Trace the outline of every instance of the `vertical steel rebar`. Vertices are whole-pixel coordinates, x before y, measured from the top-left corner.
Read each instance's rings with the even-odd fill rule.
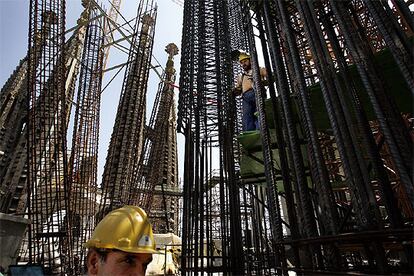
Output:
[[[386,95],[383,84],[378,74],[372,61],[373,59],[372,55],[365,45],[354,26],[344,3],[340,2],[330,1],[330,4],[341,31],[344,36],[346,44],[355,63],[359,74],[369,97],[376,116],[383,132],[387,143],[390,148],[396,167],[410,200],[414,205],[414,191],[412,183],[412,167],[409,163],[407,153],[412,152],[412,143],[408,141],[404,130],[405,128],[401,122],[401,117],[394,108],[390,107],[396,104]]]
[[[133,182],[144,140],[143,134],[145,123],[146,91],[153,45],[153,41],[157,11],[153,0],[141,0],[138,5],[137,14],[134,29],[135,34],[132,39],[122,89],[113,131],[110,143],[102,180],[102,199],[98,216],[101,219],[108,211],[126,204],[127,205],[134,188],[138,184]]]
[[[50,273],[60,273],[71,270],[71,262],[72,258],[69,233],[70,223],[64,221],[70,210],[68,199],[68,188],[66,149],[66,104],[65,75],[65,40],[64,36],[65,24],[65,1],[35,1],[30,7],[28,93],[27,152],[28,181],[29,215],[31,222],[29,240],[29,263],[40,263]],[[35,43],[43,24],[48,20],[53,21],[49,38],[43,37],[45,43],[41,45]],[[40,36],[45,36],[47,32],[42,32]]]
[[[73,261],[73,273],[82,275],[84,266],[83,262],[86,256],[86,249],[82,246],[90,237],[95,225],[95,216],[97,209],[97,163],[100,111],[100,107],[103,61],[103,28],[102,23],[98,18],[89,22],[87,28],[85,36],[85,45],[82,57],[82,66],[80,72],[79,82],[74,121],[74,126],[72,140],[71,155],[69,161],[69,173],[70,199],[71,213],[67,215],[72,226],[70,232],[72,239]],[[97,10],[92,6],[87,7],[90,19],[96,17]]]
[[[277,273],[287,274],[286,266],[285,250],[282,244],[283,240],[283,235],[281,215],[280,210],[279,197],[276,184],[276,173],[273,164],[272,152],[270,146],[270,137],[269,130],[267,126],[264,104],[265,90],[260,77],[259,68],[252,24],[250,21],[250,14],[249,3],[242,1],[242,5],[244,29],[249,40],[249,47],[251,58],[253,77],[255,88],[256,102],[259,118],[260,130],[263,154],[264,166],[266,181],[267,202],[269,211],[269,217],[271,228],[271,241],[272,245],[276,251],[275,255],[273,256]]]

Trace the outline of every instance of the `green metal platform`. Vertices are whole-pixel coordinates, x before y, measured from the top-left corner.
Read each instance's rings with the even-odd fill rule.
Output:
[[[246,184],[265,185],[265,180],[261,139],[259,131],[249,131],[241,134],[238,139],[242,147],[241,162],[241,179],[242,183]],[[395,100],[398,107],[401,112],[407,112],[411,113],[413,109],[413,98],[389,50],[384,50],[376,54],[375,61],[376,65],[381,71],[390,94]],[[313,115],[316,128],[322,132],[329,131],[330,125],[324,102],[322,95],[320,84],[315,84],[309,88]],[[271,141],[271,145],[276,172],[280,172],[279,159],[279,153],[276,141],[276,133],[273,121],[273,110],[270,99],[265,100],[265,109],[267,117],[267,123],[270,129]],[[349,67],[350,73],[356,82],[356,86],[360,99],[364,106],[369,120],[374,120],[375,116],[369,100],[368,96],[364,90],[363,85],[356,70],[356,66],[353,65]],[[300,128],[297,106],[293,104],[294,119],[297,124],[299,136],[301,143],[302,153],[305,159],[305,166],[308,164],[307,159],[306,142],[303,138],[302,131]],[[277,185],[279,193],[284,191],[281,179],[280,173],[277,173]],[[342,187],[346,184],[341,182],[332,184],[336,187]]]

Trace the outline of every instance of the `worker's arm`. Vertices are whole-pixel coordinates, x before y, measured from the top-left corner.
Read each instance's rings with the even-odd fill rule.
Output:
[[[262,68],[261,66],[260,71],[261,80],[263,85],[268,86],[269,84],[268,76],[266,68]]]
[[[238,96],[242,94],[242,75],[239,75],[237,79],[236,85],[235,86],[232,91],[235,96]]]

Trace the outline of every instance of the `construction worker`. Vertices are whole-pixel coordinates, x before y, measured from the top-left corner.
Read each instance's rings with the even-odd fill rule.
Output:
[[[96,227],[90,239],[84,246],[88,248],[87,261],[87,271],[88,275],[126,275],[143,276],[149,263],[152,261],[152,254],[158,253],[155,249],[155,244],[151,225],[148,220],[146,213],[140,208],[135,206],[125,206],[111,212],[102,219]]]
[[[234,91],[235,95],[242,95],[242,119],[243,131],[249,131],[259,129],[258,120],[255,114],[257,110],[256,107],[255,91],[254,86],[252,72],[250,54],[243,52],[239,52],[238,59],[240,64],[244,71],[241,75],[238,76],[237,82]],[[267,73],[265,68],[260,68],[260,75],[264,83],[267,77]]]

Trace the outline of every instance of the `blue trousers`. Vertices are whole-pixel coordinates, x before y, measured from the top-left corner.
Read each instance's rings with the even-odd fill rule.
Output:
[[[243,93],[242,98],[243,99],[242,104],[242,109],[243,113],[242,117],[243,131],[247,131],[259,129],[258,118],[253,114],[257,111],[256,107],[255,92],[254,90],[250,90],[248,91]]]

